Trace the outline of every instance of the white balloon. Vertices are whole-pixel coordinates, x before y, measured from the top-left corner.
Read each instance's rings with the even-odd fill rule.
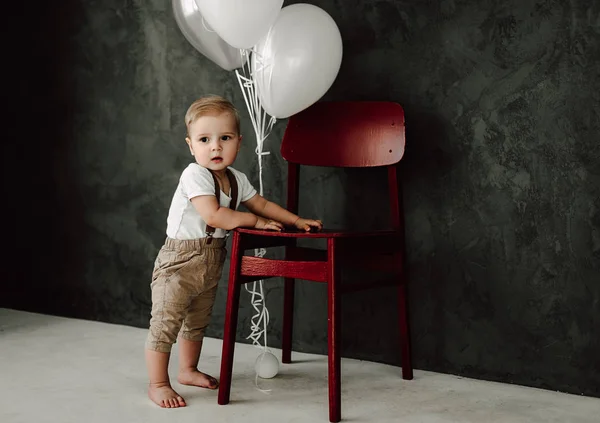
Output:
[[[247,49],[255,45],[267,32],[275,20],[282,7],[283,0],[195,0],[204,18],[226,42],[235,47],[242,49]]]
[[[255,370],[259,377],[265,379],[272,378],[277,375],[279,368],[279,362],[275,355],[269,352],[265,351],[259,355],[255,363]]]
[[[243,61],[239,49],[233,47],[227,43],[213,30],[208,25],[203,19],[200,10],[194,0],[172,0],[172,5],[175,19],[184,36],[191,45],[202,54],[218,65],[222,68],[229,71],[243,66]]]
[[[284,7],[266,36],[257,44],[251,60],[253,75],[264,110],[270,115],[277,118],[286,118],[303,110],[319,100],[328,90],[337,76],[341,65],[343,45],[340,32],[335,22],[329,14],[317,6],[302,3]]]

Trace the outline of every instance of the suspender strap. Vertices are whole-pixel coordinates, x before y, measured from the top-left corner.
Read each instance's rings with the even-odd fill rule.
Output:
[[[238,192],[238,188],[237,181],[231,170],[228,168],[226,171],[230,183],[231,191],[231,200],[230,207],[232,210],[236,210],[237,206]]]
[[[230,169],[226,169],[226,174],[228,178],[230,184],[231,192],[231,202],[229,206],[234,211],[237,207],[238,188],[237,181]],[[215,187],[215,194],[217,202],[220,208],[220,196],[221,190],[216,176],[214,172],[209,169],[214,181]],[[206,227],[206,231],[208,238],[207,243],[210,243],[212,241],[212,237],[216,229],[208,225]]]

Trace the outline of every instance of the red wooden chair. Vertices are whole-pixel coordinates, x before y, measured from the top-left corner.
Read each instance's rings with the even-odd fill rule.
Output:
[[[282,363],[291,363],[291,349],[295,278],[328,284],[328,359],[329,415],[331,423],[341,420],[340,351],[340,294],[344,292],[393,284],[398,286],[398,301],[402,372],[403,379],[412,379],[405,271],[404,226],[398,164],[404,153],[405,136],[404,113],[401,105],[391,102],[319,102],[290,118],[282,141],[281,152],[288,165],[287,208],[297,214],[299,193],[299,165],[339,167],[387,167],[387,173],[391,222],[391,230],[358,233],[326,229],[320,232],[307,233],[295,231],[276,232],[237,228],[233,235],[218,401],[222,405],[229,403],[240,290],[241,285],[255,280],[276,277],[284,277],[284,307],[282,353]],[[346,287],[340,284],[340,269],[348,264],[392,273],[389,280],[367,282]],[[244,255],[244,251],[283,245],[286,249],[285,260],[278,260]],[[326,238],[327,250],[296,247],[296,241],[301,238]],[[360,248],[366,241],[370,251]]]

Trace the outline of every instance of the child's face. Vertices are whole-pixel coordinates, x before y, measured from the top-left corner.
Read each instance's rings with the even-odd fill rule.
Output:
[[[240,147],[240,143],[242,138],[238,133],[235,117],[231,113],[223,112],[224,113],[205,115],[200,117],[189,126],[189,135],[186,141],[198,164],[219,174],[224,174],[226,168],[232,164],[235,160]]]

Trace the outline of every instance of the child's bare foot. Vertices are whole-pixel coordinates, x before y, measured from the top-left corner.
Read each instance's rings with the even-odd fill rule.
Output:
[[[211,376],[201,372],[196,369],[191,369],[189,370],[180,370],[178,377],[178,382],[182,384],[200,387],[214,390],[218,388],[219,385],[217,380]]]
[[[165,384],[150,384],[148,391],[149,398],[155,403],[161,407],[166,408],[175,408],[182,407],[186,406],[184,399],[172,389],[170,385],[167,383]]]

